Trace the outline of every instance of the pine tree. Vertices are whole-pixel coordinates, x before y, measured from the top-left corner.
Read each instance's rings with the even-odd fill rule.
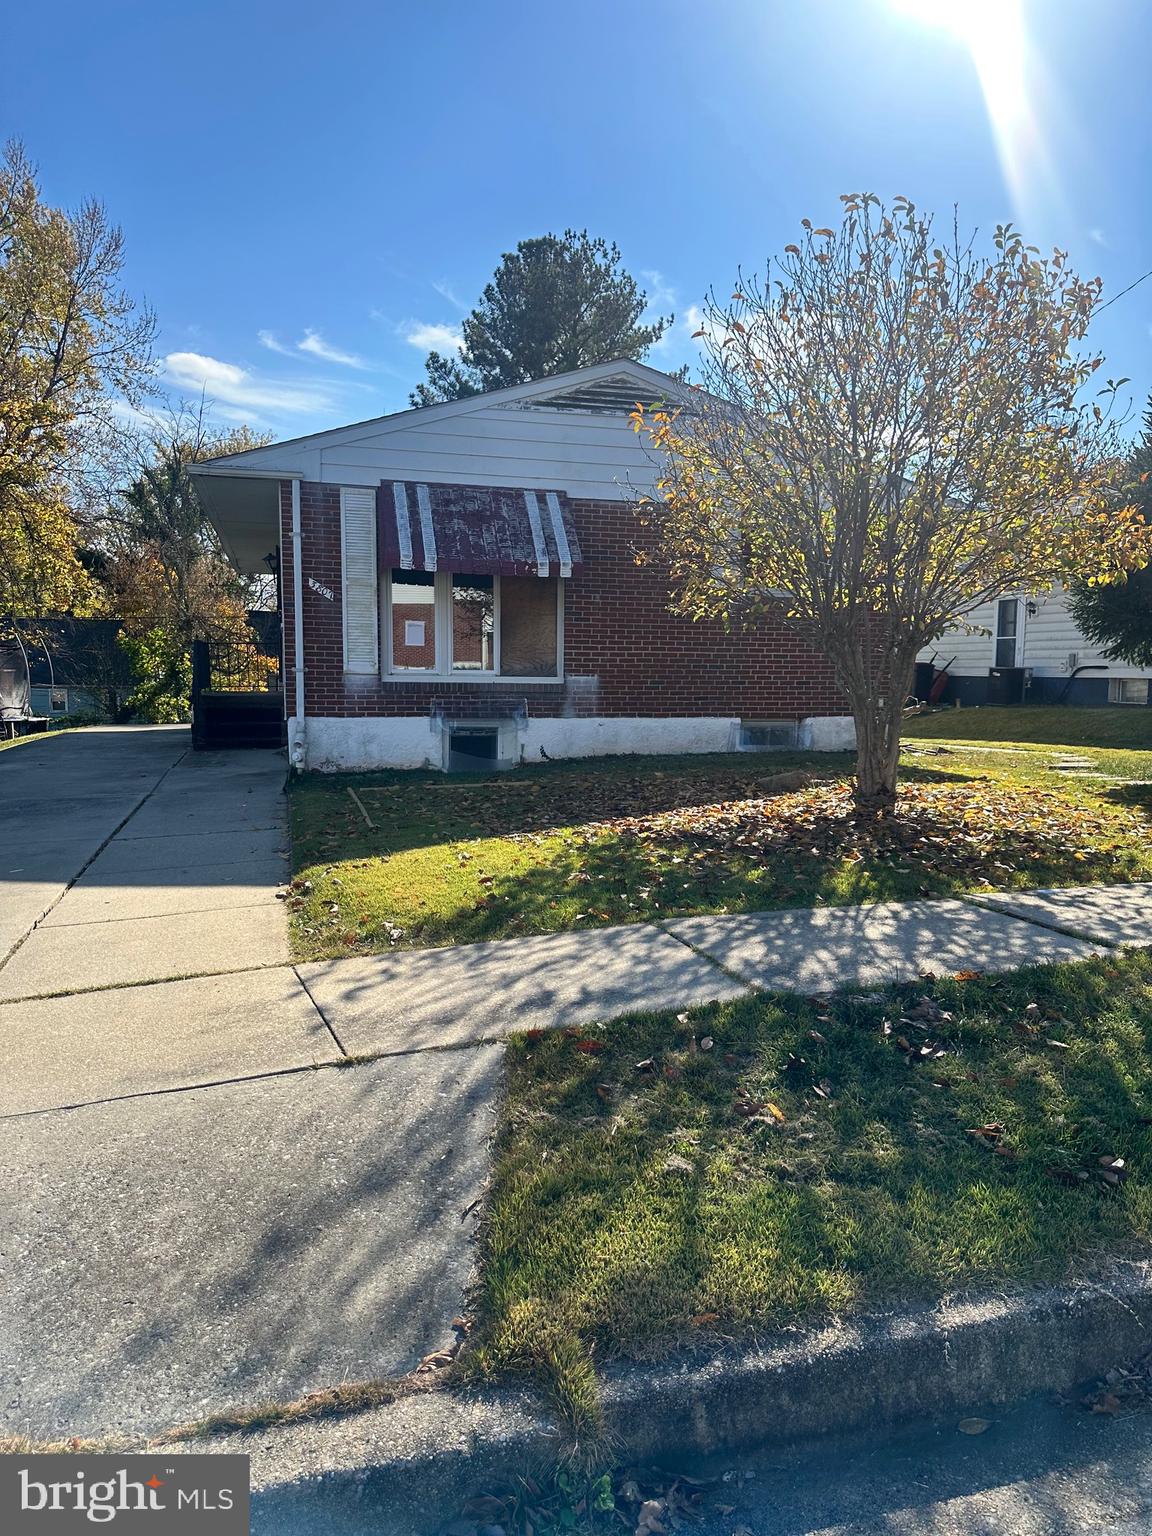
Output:
[[[1124,661],[1137,666],[1152,666],[1152,564],[1132,571],[1112,583],[1090,586],[1085,583],[1074,584],[1070,592],[1070,608],[1077,625],[1108,659]],[[1137,506],[1144,521],[1152,526],[1152,400],[1151,396],[1144,417],[1144,432],[1129,461],[1121,498],[1124,504]]]
[[[425,362],[427,378],[410,396],[413,406],[424,406],[552,376],[615,358],[639,358],[659,339],[671,322],[671,316],[640,325],[648,298],[622,266],[619,248],[583,231],[567,230],[561,238],[551,234],[520,242],[515,252],[506,253],[477,305],[463,322],[463,343],[458,361],[433,351]]]

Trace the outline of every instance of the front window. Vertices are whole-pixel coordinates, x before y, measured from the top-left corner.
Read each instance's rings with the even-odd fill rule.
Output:
[[[384,632],[388,640],[387,672],[399,676],[420,673],[440,677],[503,677],[537,680],[556,678],[561,674],[561,587],[556,578],[392,570],[387,586]]]
[[[515,677],[554,676],[558,671],[557,580],[550,578],[505,576],[500,579],[500,643],[502,675]]]
[[[495,598],[495,579],[491,576],[469,575],[452,575],[451,651],[453,671],[494,672]]]
[[[436,671],[435,575],[427,572],[393,572],[391,586],[391,665],[394,672]]]
[[[1110,703],[1147,706],[1149,702],[1149,678],[1112,678],[1110,682]]]

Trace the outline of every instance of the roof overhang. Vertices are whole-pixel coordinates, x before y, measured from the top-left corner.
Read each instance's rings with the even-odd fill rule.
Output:
[[[204,465],[190,465],[201,503],[229,558],[239,571],[246,574],[267,573],[266,557],[276,549],[280,541],[279,487],[282,480],[300,477],[284,472],[241,472]]]

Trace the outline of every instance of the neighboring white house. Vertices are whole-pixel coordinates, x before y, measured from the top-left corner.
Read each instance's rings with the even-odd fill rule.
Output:
[[[949,672],[951,680],[943,700],[967,705],[997,703],[1064,703],[1072,705],[1149,704],[1152,669],[1106,660],[1098,648],[1086,639],[1073,620],[1064,590],[1057,587],[1043,595],[1013,594],[975,609],[961,626],[946,631],[919,658]]]

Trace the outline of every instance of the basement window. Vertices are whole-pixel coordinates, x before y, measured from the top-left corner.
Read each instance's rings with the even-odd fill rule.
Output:
[[[759,721],[741,720],[738,745],[740,750],[753,751],[794,750],[798,743],[798,724],[794,721]]]
[[[499,757],[499,734],[496,728],[463,728],[452,729],[448,736],[448,771],[483,771],[495,767]]]
[[[562,591],[559,578],[545,577],[392,570],[385,585],[385,675],[484,681],[503,678],[534,682],[557,680],[562,674]]]
[[[1113,704],[1130,705],[1147,705],[1149,701],[1149,678],[1111,678],[1109,688],[1109,702]]]

